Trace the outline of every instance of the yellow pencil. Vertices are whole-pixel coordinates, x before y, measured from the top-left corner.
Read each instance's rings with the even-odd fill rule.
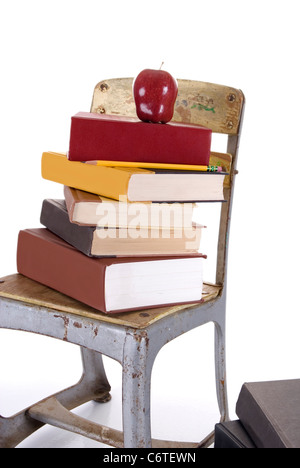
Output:
[[[119,167],[133,167],[140,168],[159,169],[191,171],[214,172],[221,172],[223,167],[219,166],[215,166],[209,165],[210,166],[200,165],[174,164],[160,163],[136,162],[114,161],[98,160],[94,160],[90,161],[85,161],[84,163],[98,166]]]

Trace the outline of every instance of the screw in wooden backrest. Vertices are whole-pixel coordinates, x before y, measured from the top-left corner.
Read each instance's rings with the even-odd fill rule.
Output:
[[[100,91],[102,92],[106,92],[109,88],[108,84],[106,83],[101,83],[99,87]]]
[[[106,111],[104,107],[103,106],[99,106],[96,110],[96,113],[100,114],[104,114]]]
[[[143,312],[138,315],[141,317],[148,317],[151,315],[149,313]]]
[[[233,129],[234,125],[232,121],[228,121],[227,124],[227,128],[229,129]]]
[[[236,95],[232,93],[228,95],[228,101],[230,102],[234,102],[236,99]]]

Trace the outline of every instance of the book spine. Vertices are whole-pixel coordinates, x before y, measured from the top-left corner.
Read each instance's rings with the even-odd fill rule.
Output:
[[[73,222],[73,216],[76,203],[76,201],[75,197],[77,193],[77,191],[76,191],[71,188],[67,186],[64,186],[64,195],[67,209],[70,222]]]
[[[40,220],[41,224],[58,236],[86,255],[91,256],[94,228],[87,226],[79,226],[70,222],[67,211],[57,204],[56,200],[44,200],[41,213]]]
[[[42,237],[32,234],[29,230],[19,232],[17,252],[17,268],[19,273],[84,303],[98,310],[105,312],[105,295],[104,291],[105,265],[95,259],[90,258],[70,247],[64,246],[61,242],[49,241]]]

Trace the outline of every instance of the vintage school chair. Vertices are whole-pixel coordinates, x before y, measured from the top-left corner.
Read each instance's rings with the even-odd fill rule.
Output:
[[[196,327],[213,321],[215,327],[215,357],[217,397],[222,422],[228,420],[225,362],[225,317],[227,262],[230,218],[237,158],[244,103],[243,93],[239,90],[224,86],[189,80],[178,80],[179,90],[173,120],[194,123],[209,127],[216,133],[227,135],[227,153],[224,157],[230,172],[225,184],[226,203],[222,203],[220,222],[215,284],[205,284],[203,302],[197,305],[177,306],[126,313],[108,316],[16,273],[0,279],[0,327],[37,333],[73,343],[81,347],[83,367],[83,375],[78,383],[27,408],[12,417],[0,417],[0,447],[14,447],[45,423],[77,433],[114,447],[136,448],[159,447],[208,447],[213,442],[214,432],[201,442],[189,443],[155,440],[151,439],[150,402],[151,370],[157,354],[166,343]],[[90,400],[108,401],[110,388],[102,362],[102,354],[118,361],[122,366],[123,420],[123,432],[94,423],[70,412],[74,408]],[[94,89],[91,112],[136,115],[132,92],[132,78],[121,78],[99,82]]]

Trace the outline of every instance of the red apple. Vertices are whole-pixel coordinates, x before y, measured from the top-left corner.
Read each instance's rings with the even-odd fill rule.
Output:
[[[178,91],[178,85],[176,79],[173,78],[171,74],[163,70],[145,69],[138,74],[133,83],[133,93],[136,106],[137,115],[139,119],[146,122],[161,123],[167,123],[172,119],[174,111],[174,107]]]

